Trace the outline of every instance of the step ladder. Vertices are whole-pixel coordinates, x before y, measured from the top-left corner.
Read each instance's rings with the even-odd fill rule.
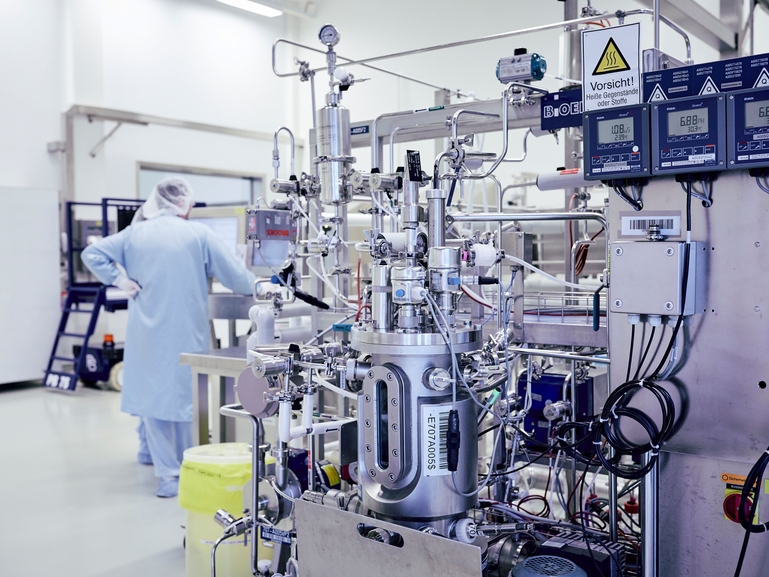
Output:
[[[106,305],[106,286],[101,284],[74,286],[70,287],[63,307],[60,321],[45,373],[44,386],[53,390],[67,392],[75,392],[79,376],[86,360],[87,351],[89,340],[93,335],[101,309]],[[90,316],[85,333],[69,332],[67,326],[71,315],[85,314]],[[80,347],[79,354],[75,357],[72,351],[74,347],[67,353],[60,353],[59,348],[63,338],[69,338],[78,339]],[[65,370],[68,365],[72,367],[71,371]]]

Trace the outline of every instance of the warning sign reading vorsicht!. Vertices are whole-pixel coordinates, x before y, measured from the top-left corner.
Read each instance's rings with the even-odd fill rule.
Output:
[[[606,109],[641,103],[640,34],[640,23],[626,25],[596,30],[586,30],[582,32],[583,106],[583,111]]]

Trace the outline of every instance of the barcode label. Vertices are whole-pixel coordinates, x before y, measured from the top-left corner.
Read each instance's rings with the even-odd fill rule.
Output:
[[[442,404],[440,405],[423,405],[421,410],[422,422],[422,464],[425,476],[438,476],[449,475],[447,448],[446,444],[449,415],[451,408],[451,404]]]
[[[620,236],[646,236],[648,230],[651,225],[656,225],[660,227],[660,234],[667,237],[672,236],[680,236],[681,219],[680,215],[651,215],[643,217],[631,216],[626,216],[622,215],[621,220],[622,224]]]

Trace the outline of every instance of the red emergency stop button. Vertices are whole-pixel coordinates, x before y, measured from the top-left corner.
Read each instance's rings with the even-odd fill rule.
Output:
[[[736,523],[739,523],[738,511],[743,497],[738,493],[734,493],[725,497],[723,504],[723,510],[726,517],[730,520]],[[748,498],[743,508],[745,516],[749,518],[750,510],[752,506],[752,499]]]

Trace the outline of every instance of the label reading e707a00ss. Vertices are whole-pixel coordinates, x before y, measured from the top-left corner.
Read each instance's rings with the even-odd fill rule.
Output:
[[[423,405],[421,409],[422,437],[422,466],[425,476],[442,476],[451,474],[448,467],[446,440],[447,435],[449,414],[451,408],[450,404],[435,404],[431,405]]]

